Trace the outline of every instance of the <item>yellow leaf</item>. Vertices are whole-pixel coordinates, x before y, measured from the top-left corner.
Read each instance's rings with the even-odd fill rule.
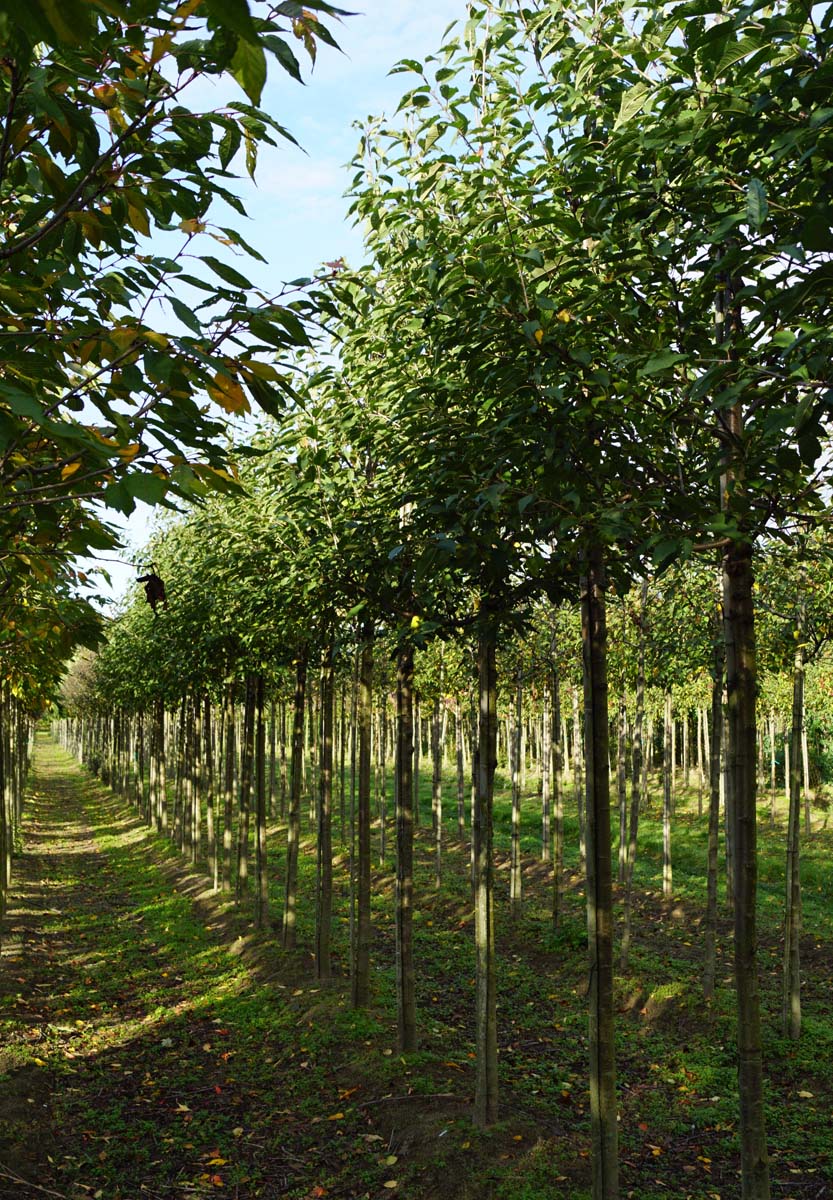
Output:
[[[205,228],[205,223],[195,218],[183,219],[180,223],[180,229],[190,235],[202,232]]]
[[[559,311],[556,315],[557,320],[563,323],[569,323],[572,318],[572,313],[566,308]]]
[[[251,375],[270,381],[275,381],[281,378],[280,373],[270,364],[257,361],[252,361],[245,364],[243,368],[243,374],[247,377]]]
[[[398,1157],[395,1155],[389,1155],[384,1159],[384,1164],[389,1166],[394,1164],[398,1161]]]
[[[119,449],[119,456],[123,462],[128,463],[132,461],[140,451],[141,447],[140,443],[131,443],[126,446]]]
[[[215,1157],[208,1160],[206,1165],[211,1166],[219,1166],[226,1165],[228,1160],[219,1157]]]
[[[538,329],[534,331],[534,337],[539,346],[543,340],[544,334],[542,329]]]
[[[169,340],[165,335],[153,330],[149,330],[144,333],[145,340],[162,349],[166,349],[169,344]]]
[[[150,236],[150,228],[146,213],[136,206],[128,203],[128,219],[130,224],[133,229],[145,236]]]
[[[385,1182],[383,1186],[387,1189],[396,1189],[398,1186],[398,1180],[390,1180]]]
[[[223,372],[218,372],[215,376],[213,382],[208,388],[210,397],[226,411],[233,414],[245,413],[250,411],[249,403],[239,383]]]
[[[62,480],[66,480],[76,473],[81,467],[83,463],[79,460],[65,464],[61,472],[61,476]]]
[[[344,1112],[338,1112],[328,1117],[328,1120],[334,1121],[336,1120],[340,1120],[344,1118]]]

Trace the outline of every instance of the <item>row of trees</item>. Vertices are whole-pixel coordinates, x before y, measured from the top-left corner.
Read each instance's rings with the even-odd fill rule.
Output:
[[[263,361],[263,351],[307,344],[304,321],[318,306],[312,281],[300,281],[270,297],[255,289],[230,257],[263,258],[232,228],[215,224],[211,206],[219,201],[246,215],[233,190],[237,165],[254,175],[259,147],[291,135],[259,106],[269,61],[300,80],[300,67],[290,42],[301,43],[314,62],[318,42],[335,43],[324,22],[341,11],[321,0],[276,5],[238,0],[120,0],[68,0],[59,4],[35,0],[30,4],[0,3],[0,110],[0,306],[3,312],[3,371],[0,380],[0,683],[2,687],[3,813],[0,822],[5,897],[18,808],[7,792],[25,773],[27,738],[20,735],[21,719],[38,715],[54,695],[64,664],[77,645],[94,645],[101,633],[98,612],[79,596],[90,583],[76,559],[116,548],[119,536],[106,520],[107,509],[129,514],[138,499],[152,503],[229,486],[221,440],[228,415],[249,409],[240,382],[275,371]],[[187,106],[205,78],[226,80],[229,98],[213,111]]]
[[[393,641],[397,697],[397,932],[401,1039],[407,1049],[415,1036],[410,983],[414,649],[469,630],[477,670],[476,786],[473,807],[474,909],[477,941],[478,1116],[484,1123],[497,1115],[492,804],[497,740],[496,650],[508,631],[527,628],[545,596],[552,605],[580,594],[584,686],[585,836],[590,967],[590,1084],[594,1197],[617,1196],[607,596],[609,580],[619,595],[679,557],[720,568],[720,637],[712,635],[713,583],[703,593],[701,632],[714,678],[726,670],[725,776],[733,870],[741,1152],[744,1200],[769,1197],[756,962],[757,652],[753,563],[775,536],[812,549],[812,529],[824,516],[822,454],[830,408],[830,14],[799,5],[718,9],[709,0],[672,4],[485,4],[426,63],[402,62],[410,86],[393,121],[375,121],[364,132],[353,181],[354,213],[367,224],[371,265],[358,273],[336,270],[322,286],[321,305],[338,351],[291,388],[280,365],[262,364],[264,344],[281,350],[304,339],[287,308],[268,310],[287,337],[262,336],[235,273],[203,259],[228,285],[234,332],[249,327],[255,338],[237,337],[237,359],[190,340],[148,335],[123,291],[95,312],[96,328],[129,326],[113,360],[86,326],[94,387],[114,376],[111,460],[174,455],[141,475],[142,496],[198,480],[232,489],[204,414],[186,400],[204,385],[227,411],[247,405],[244,389],[279,422],[265,437],[275,448],[247,502],[201,509],[180,548],[182,563],[213,547],[211,569],[184,605],[193,644],[230,673],[240,651],[293,669],[297,695],[304,695],[308,670],[323,661],[320,779],[331,779],[331,666],[345,618],[358,626],[356,725],[359,781],[368,778],[374,635],[384,622]],[[249,28],[246,5],[209,4],[209,23],[226,24],[235,36],[230,63],[256,104],[260,74],[248,49],[273,36],[272,26]],[[101,85],[126,89],[106,168],[145,118],[150,80],[168,98],[167,74],[149,65]],[[193,124],[164,109],[173,172],[186,172],[176,193],[202,196],[203,179],[189,182]],[[156,39],[180,72],[229,65],[222,35],[192,52]],[[152,380],[133,418],[169,411],[175,432],[164,421],[137,440],[119,405]],[[269,128],[261,112],[241,114],[219,137],[202,132],[207,155],[234,153],[234,127]],[[67,218],[85,171],[49,215],[23,214],[45,239]],[[81,237],[108,246],[130,223],[130,196],[105,216],[119,228]],[[177,462],[180,440],[204,444],[206,470]],[[83,467],[85,450],[57,461],[63,487]],[[290,804],[288,879],[295,871],[299,822]],[[189,203],[182,232],[203,234],[204,208]],[[795,680],[803,678],[803,616],[796,628]],[[791,888],[796,887],[798,820],[791,821]],[[800,723],[790,749],[795,788],[799,787]],[[633,758],[642,757],[644,731],[634,718]],[[164,204],[163,224],[180,215],[173,198]],[[171,177],[157,170],[146,186],[153,192]],[[8,255],[23,253],[15,230]]]
[[[308,835],[317,845],[317,894],[305,898],[315,916],[315,953],[319,979],[331,973],[333,823],[352,854],[351,978],[354,1003],[367,1003],[370,992],[370,882],[373,857],[385,860],[389,815],[396,822],[399,1024],[402,1049],[416,1045],[415,974],[408,925],[413,903],[412,826],[419,824],[419,774],[432,778],[431,834],[437,883],[443,869],[443,840],[465,843],[473,859],[473,885],[477,885],[477,822],[484,819],[477,777],[481,740],[474,684],[477,643],[467,629],[413,616],[405,629],[396,619],[317,610],[333,576],[317,575],[318,544],[310,537],[308,557],[298,528],[316,525],[309,492],[294,488],[305,467],[284,449],[240,465],[246,495],[209,502],[161,531],[146,552],[166,582],[170,607],[154,615],[139,593],[108,630],[107,644],[93,664],[82,660],[65,684],[65,743],[113,786],[137,801],[146,817],[195,863],[202,854],[215,884],[243,899],[254,875],[254,915],[259,925],[268,923],[267,822],[286,819],[281,927],[284,946],[296,945],[298,853],[308,798]],[[632,936],[631,905],[639,816],[647,801],[649,772],[659,770],[663,786],[663,893],[671,899],[674,790],[697,780],[700,816],[711,825],[703,979],[706,996],[714,990],[719,840],[723,847],[726,903],[731,907],[737,863],[720,663],[716,572],[689,564],[613,599],[609,614],[611,698],[604,716],[609,745],[602,767],[616,778],[621,925],[619,955],[624,968]],[[541,856],[553,864],[552,914],[558,924],[565,880],[564,816],[576,822],[580,869],[587,868],[589,819],[583,791],[590,764],[580,715],[579,614],[573,605],[529,602],[511,614],[519,627],[496,641],[493,752],[512,784],[512,825],[496,834],[509,848],[512,911],[519,913],[522,899],[521,805],[541,787]],[[785,552],[772,547],[757,580],[763,672],[757,770],[771,818],[803,757],[804,703],[792,708],[794,652],[815,657],[827,641],[828,569],[822,542],[800,575]],[[826,735],[830,717],[829,666],[823,658],[810,670],[809,721]],[[800,996],[797,931],[784,979],[786,1029],[799,1036]],[[456,799],[450,822],[442,791],[443,758],[456,766]],[[410,715],[393,664],[401,664],[403,640],[408,650]],[[341,491],[340,519],[348,530],[359,519]],[[400,555],[370,564],[376,586]],[[479,1062],[491,1051],[487,1030],[478,1048]],[[477,603],[459,585],[455,605]],[[798,922],[800,908],[797,890],[787,910]],[[389,814],[387,780],[393,776],[393,813]],[[349,586],[365,590],[353,571]]]

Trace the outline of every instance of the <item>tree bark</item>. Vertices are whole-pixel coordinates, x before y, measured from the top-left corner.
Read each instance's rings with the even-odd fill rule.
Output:
[[[473,841],[475,864],[476,1020],[476,1084],[474,1114],[476,1125],[487,1126],[497,1121],[498,1111],[495,940],[494,922],[493,807],[494,777],[497,764],[497,726],[495,636],[493,629],[486,625],[480,631],[478,642],[478,677],[479,699],[478,742],[478,782],[473,815]]]
[[[255,701],[254,779],[255,787],[255,848],[256,866],[255,921],[257,927],[262,927],[267,923],[268,915],[267,827],[266,747],[264,711],[264,677],[260,672],[254,681]]]
[[[359,760],[357,798],[358,837],[356,930],[352,979],[352,1007],[365,1007],[369,1001],[370,987],[371,891],[371,736],[373,657],[372,626],[363,627],[359,682],[358,708]]]
[[[299,651],[295,663],[295,687],[294,691],[289,804],[287,831],[287,847],[285,897],[282,927],[282,944],[284,949],[294,949],[296,941],[296,917],[298,856],[300,836],[300,812],[303,782],[302,763],[304,752],[304,709],[307,668],[307,650],[304,646]]]
[[[672,719],[671,692],[666,690],[664,700],[663,808],[663,896],[666,901],[670,901],[672,897],[673,883],[671,853],[671,825],[673,781],[672,735]]]
[[[720,815],[721,748],[723,741],[723,719],[724,651],[719,630],[715,630],[712,673],[712,734],[710,746],[709,778],[710,786],[707,863],[707,898],[705,920],[704,970],[703,981],[704,998],[710,1002],[713,998],[715,989],[718,868],[718,846]]]
[[[324,652],[321,670],[321,695],[322,727],[320,753],[317,853],[316,954],[316,975],[319,980],[328,980],[331,976],[332,884],[332,810],[334,691],[333,647],[329,641]]]
[[[783,966],[783,996],[782,1017],[784,1033],[796,1041],[800,1037],[801,1025],[800,953],[801,912],[800,860],[799,847],[800,838],[802,773],[800,767],[800,753],[802,740],[805,702],[804,695],[804,656],[802,612],[800,608],[797,626],[798,636],[794,659],[791,740],[792,744],[786,863],[785,932]]]
[[[731,541],[724,557],[723,570],[728,723],[728,783],[727,801],[731,802],[735,891],[734,902],[735,961],[739,1071],[742,1200],[770,1200],[770,1185],[764,1114],[762,1055],[756,921],[757,870],[755,703],[757,681],[753,599],[752,546],[748,541]]]
[[[511,763],[512,801],[511,812],[510,877],[510,912],[513,919],[520,918],[522,902],[522,880],[520,839],[522,774],[521,761],[523,753],[522,736],[522,708],[523,698],[521,669],[518,667],[515,696],[515,711],[509,744]]]
[[[636,693],[632,756],[630,821],[626,871],[622,937],[620,948],[620,970],[627,970],[631,935],[632,891],[636,857],[640,802],[644,791],[643,744],[645,677],[645,622],[647,610],[647,597],[648,581],[644,579],[641,586],[638,624],[639,628]]]
[[[413,845],[414,832],[413,811],[413,692],[414,657],[412,646],[401,647],[397,660],[397,704],[396,871],[396,967],[398,1044],[401,1051],[413,1051],[417,1048],[415,985],[413,949]]]
[[[589,1028],[592,1200],[617,1200],[619,1194],[613,1000],[612,925],[612,868],[611,861],[608,699],[604,569],[600,548],[593,546],[588,553],[581,585],[581,601],[585,723],[588,954],[589,958]]]

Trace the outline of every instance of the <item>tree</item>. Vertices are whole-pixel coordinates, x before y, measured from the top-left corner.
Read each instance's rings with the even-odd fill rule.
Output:
[[[301,6],[164,0],[34,2],[25,6],[5,3],[0,7],[2,135],[0,139],[0,300],[5,311],[4,376],[0,384],[0,544],[4,552],[4,588],[14,587],[17,574],[46,569],[55,546],[75,555],[113,542],[94,519],[74,520],[78,500],[130,513],[137,499],[159,503],[170,493],[196,495],[230,486],[221,442],[225,416],[249,410],[244,386],[259,404],[274,409],[281,375],[262,357],[307,341],[302,322],[315,303],[302,289],[269,298],[256,291],[238,268],[209,250],[260,257],[235,230],[214,224],[212,204],[222,202],[244,213],[229,183],[240,150],[253,174],[259,146],[290,135],[259,104],[268,58],[299,79],[299,65],[284,35],[290,29],[314,57],[317,40],[333,41],[316,14],[339,12],[321,0]],[[208,76],[233,76],[246,95],[209,112],[186,107],[187,91]]]

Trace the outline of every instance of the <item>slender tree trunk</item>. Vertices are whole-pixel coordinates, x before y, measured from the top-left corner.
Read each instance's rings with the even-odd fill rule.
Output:
[[[581,599],[585,713],[587,876],[586,880],[589,968],[589,1028],[592,1200],[617,1200],[619,1193],[613,1002],[612,922],[612,882],[608,744],[609,740],[604,571],[600,549],[592,547],[586,559],[586,571],[581,584]]]
[[[277,816],[276,795],[276,745],[277,741],[276,718],[276,703],[274,696],[270,701],[269,726],[269,763],[268,786],[268,808],[270,819],[274,820]]]
[[[551,812],[552,766],[552,736],[551,691],[549,681],[544,686],[542,709],[541,770],[542,823],[541,828],[541,862],[550,862],[552,853]]]
[[[582,875],[586,875],[586,839],[584,805],[584,794],[581,763],[582,755],[580,730],[578,689],[573,685],[572,690],[573,743],[573,783],[575,792],[579,832],[580,868]]]
[[[205,784],[207,829],[207,848],[209,867],[212,878],[213,891],[217,892],[219,885],[219,859],[217,851],[216,806],[215,780],[216,776],[214,762],[215,732],[210,698],[206,695],[203,702],[203,723],[204,737],[203,760],[203,776]]]
[[[285,820],[287,812],[288,784],[287,759],[286,718],[287,705],[286,701],[282,700],[280,706],[280,812],[280,819]]]
[[[287,847],[285,895],[282,929],[282,942],[284,949],[290,950],[296,947],[296,918],[298,859],[300,836],[300,814],[303,784],[304,730],[304,714],[307,668],[307,648],[303,647],[299,650],[295,663],[295,687],[294,691],[289,806],[287,828]]]
[[[235,893],[238,903],[248,890],[250,821],[254,763],[256,690],[254,676],[247,672],[242,738],[240,758],[239,805],[236,888]]]
[[[809,838],[811,834],[811,801],[810,778],[809,759],[806,714],[806,702],[803,714],[801,732],[801,759],[803,771],[804,813],[805,836]]]
[[[493,629],[484,626],[479,635],[478,647],[479,715],[478,758],[478,783],[474,809],[473,840],[475,865],[476,1021],[476,1082],[474,1116],[476,1124],[488,1127],[498,1118],[498,1094],[494,898],[494,870],[492,849],[494,776],[497,763],[497,726],[495,636]]]
[[[373,656],[372,627],[367,625],[363,628],[360,667],[358,708],[359,758],[358,787],[358,840],[356,933],[352,979],[352,1007],[363,1007],[368,1004],[370,991],[371,883],[371,746]]]
[[[775,752],[776,730],[776,723],[774,711],[770,711],[768,723],[770,758],[770,828],[774,827],[775,821],[776,791],[776,759]]]
[[[510,912],[513,919],[520,918],[522,903],[522,871],[520,841],[521,811],[521,761],[523,753],[522,736],[522,709],[523,697],[521,668],[517,673],[515,697],[515,717],[510,742],[512,795],[510,859]]]
[[[627,820],[628,816],[626,774],[626,737],[627,715],[624,690],[620,696],[619,705],[617,735],[617,783],[619,822],[618,877],[619,885],[625,882],[627,859]]]
[[[640,611],[638,620],[639,636],[635,710],[632,755],[630,823],[626,871],[622,937],[620,948],[620,967],[621,971],[627,970],[631,935],[632,891],[637,849],[637,837],[641,796],[644,795],[643,735],[644,719],[645,667],[645,627],[647,604],[648,580],[644,579],[641,586],[640,599]]]
[[[400,647],[397,660],[397,739],[396,834],[397,846],[396,869],[396,967],[398,1044],[401,1051],[407,1052],[415,1050],[417,1045],[414,959],[413,954],[413,843],[414,833],[413,810],[413,691],[414,657],[412,646]]]
[[[719,629],[715,629],[712,676],[712,735],[710,749],[710,790],[707,861],[707,897],[705,922],[704,973],[703,980],[704,998],[710,1002],[713,998],[715,989],[718,867],[718,847],[720,811],[721,750],[723,739],[724,650]]]
[[[740,1110],[740,1133],[743,1200],[769,1200],[770,1188],[764,1114],[762,1054],[756,930],[757,856],[755,748],[756,721],[755,717],[756,669],[753,597],[752,546],[746,541],[732,541],[724,556],[724,627],[728,705],[728,750],[733,820],[735,871],[735,896],[734,915]]]
[[[551,732],[552,754],[553,796],[553,873],[552,918],[553,929],[558,930],[562,908],[564,832],[563,823],[563,751],[560,677],[557,666],[553,666],[552,677],[552,725]]]
[[[441,885],[442,851],[442,778],[440,697],[436,696],[433,703],[431,725],[432,787],[432,828],[435,846],[435,885],[438,890]]]
[[[321,686],[322,732],[320,748],[319,799],[318,810],[316,936],[316,978],[327,981],[331,976],[332,882],[332,800],[334,700],[333,644],[328,642],[323,657],[321,671]]]
[[[255,922],[258,927],[262,927],[268,922],[267,824],[266,749],[266,736],[264,714],[264,678],[260,672],[254,681],[256,718],[254,760],[255,802],[256,828],[255,832],[256,878],[255,905]]]
[[[229,684],[224,699],[224,716],[225,728],[224,751],[224,784],[223,791],[224,805],[223,828],[223,856],[222,889],[224,893],[229,893],[231,889],[233,833],[232,825],[233,815],[235,738],[236,725],[234,707],[233,684]]]
[[[456,763],[457,803],[458,833],[458,839],[461,849],[465,847],[466,835],[465,792],[464,753],[463,723],[461,699],[458,694],[455,698],[455,741]]]
[[[664,795],[663,810],[663,896],[666,901],[671,901],[673,886],[671,850],[672,782],[673,769],[672,746],[672,712],[670,691],[666,691],[664,702],[664,745],[663,768]]]
[[[419,796],[420,778],[421,734],[421,707],[419,694],[414,693],[413,705],[414,709],[414,754],[413,777],[413,807],[414,825],[418,828],[420,824],[420,800]]]
[[[800,759],[805,704],[804,689],[804,676],[803,613],[799,611],[798,636],[794,661],[791,741],[792,745],[792,768],[790,784],[786,863],[786,890],[782,1021],[784,1033],[796,1041],[800,1036],[801,1024],[800,953],[801,912],[800,861],[799,847],[800,835],[801,780]]]

